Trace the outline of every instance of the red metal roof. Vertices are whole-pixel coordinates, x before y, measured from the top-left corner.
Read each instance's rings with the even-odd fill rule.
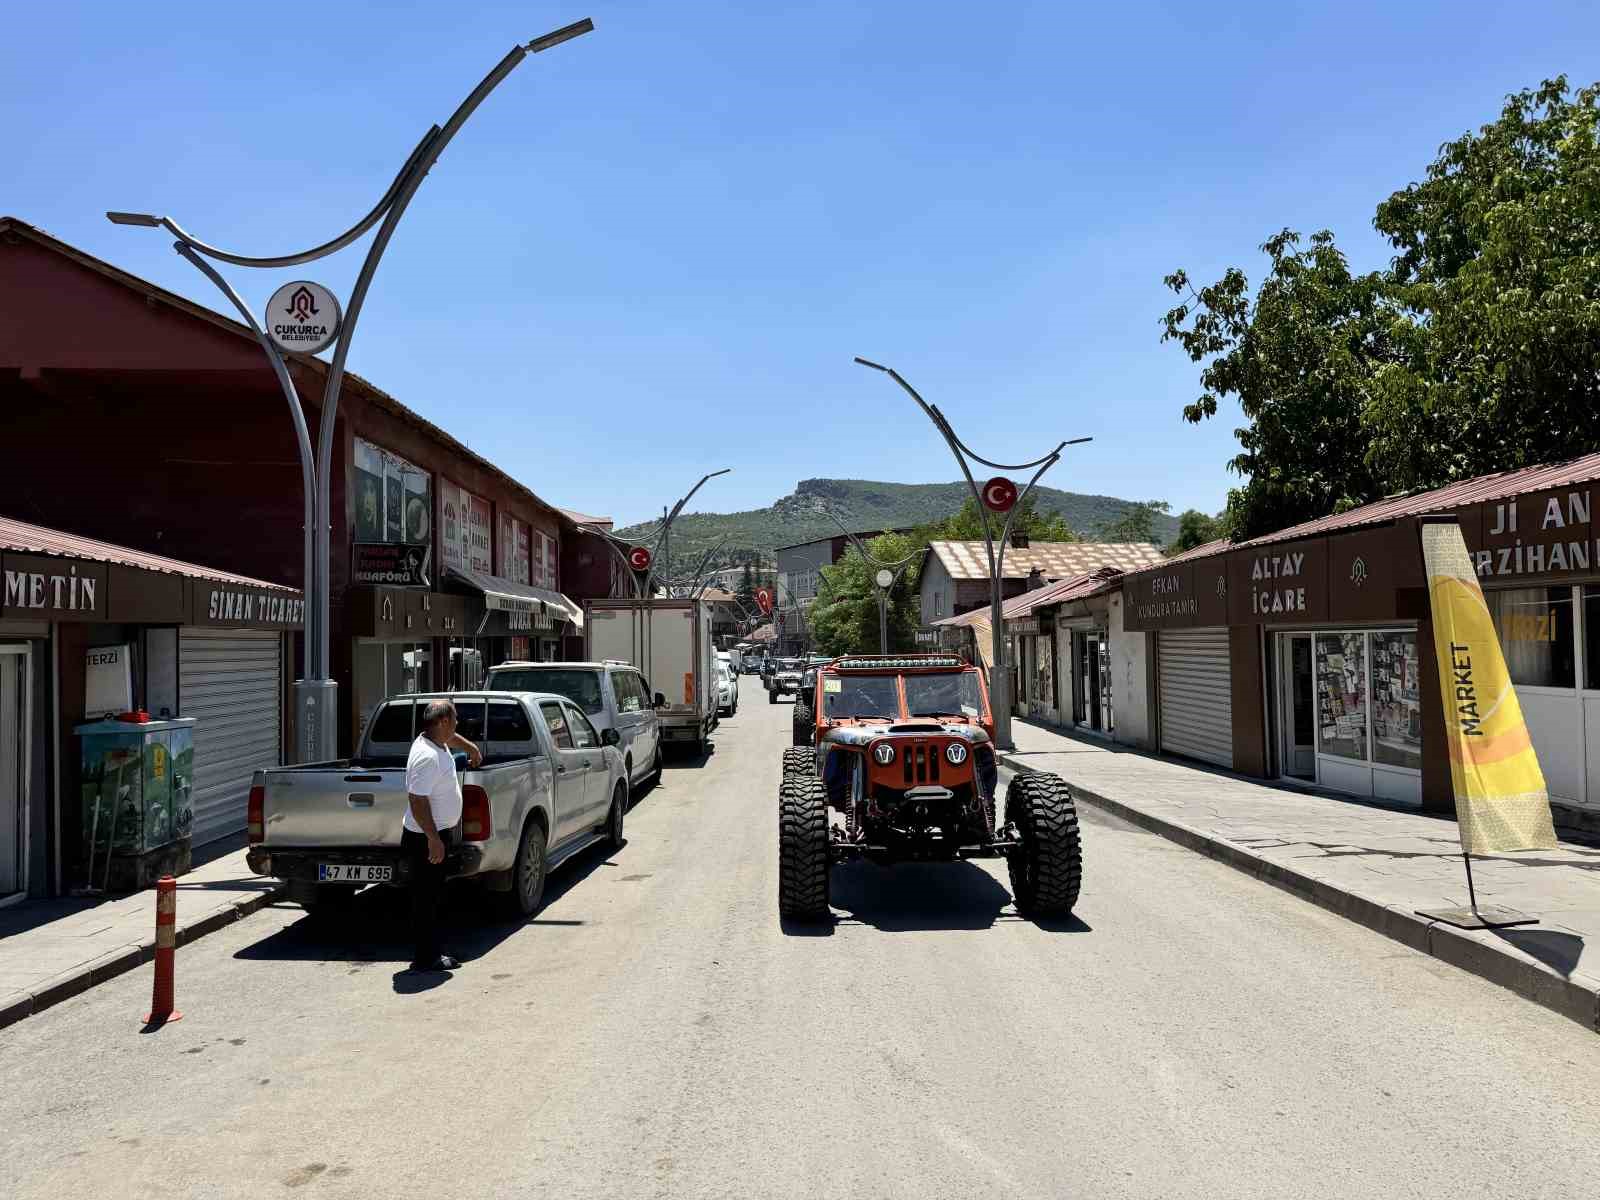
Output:
[[[1527,493],[1600,480],[1600,452],[1554,463],[1483,475],[1419,493],[1387,498],[1340,513],[1320,518],[1237,543],[1222,538],[1163,561],[1162,567],[1241,549],[1342,532],[1511,497]]]
[[[299,590],[281,584],[238,575],[75,535],[0,516],[0,550],[93,561],[231,584],[250,586],[299,595]]]
[[[1112,588],[1123,573],[1113,568],[1102,568],[1097,571],[1086,573],[1021,594],[1004,601],[1002,612],[1007,621],[1028,616],[1037,609],[1049,605],[1083,599]],[[936,625],[960,626],[988,620],[990,608],[986,605],[977,609],[933,622]]]

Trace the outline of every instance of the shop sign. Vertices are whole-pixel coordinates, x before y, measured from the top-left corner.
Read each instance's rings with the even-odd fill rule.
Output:
[[[106,571],[104,566],[42,556],[6,555],[0,573],[3,583],[3,608],[9,615],[66,614],[77,620],[86,621],[102,618],[106,601],[105,589]]]
[[[1039,622],[1037,617],[1030,616],[1026,618],[1012,619],[1005,622],[1006,631],[1013,636],[1037,636],[1039,632]]]
[[[1592,492],[1587,486],[1532,493],[1482,505],[1478,511],[1463,514],[1461,524],[1479,580],[1558,575],[1591,571],[1600,566],[1600,543],[1593,535],[1591,515]]]
[[[321,285],[311,281],[292,281],[276,290],[268,302],[266,310],[266,331],[273,342],[285,351],[313,354],[320,352],[334,341],[339,331],[341,320],[340,306],[333,293]]]
[[[352,581],[357,584],[426,588],[430,588],[431,547],[390,543],[374,543],[356,542],[353,549]]]
[[[1233,555],[1227,582],[1230,624],[1284,624],[1322,620],[1328,616],[1328,540],[1318,539],[1309,541],[1277,544]]]
[[[529,556],[529,525],[502,511],[499,515],[499,537],[496,549],[499,576],[523,584],[531,583]]]
[[[304,600],[300,594],[195,579],[191,581],[190,621],[197,625],[285,629],[302,628],[304,623]]]
[[[1125,590],[1129,598],[1130,629],[1143,629],[1187,627],[1194,625],[1198,605],[1193,588],[1193,572],[1191,564],[1177,564],[1133,576]]]

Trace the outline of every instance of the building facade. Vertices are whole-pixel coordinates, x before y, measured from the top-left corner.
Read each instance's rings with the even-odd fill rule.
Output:
[[[1592,520],[1593,484],[1600,476],[1599,455],[1548,466],[1487,476],[1403,499],[1384,501],[1239,544],[1215,543],[1128,577],[1122,583],[1128,628],[1144,636],[1154,682],[1149,714],[1152,747],[1259,776],[1312,783],[1343,792],[1453,811],[1453,798],[1418,528],[1422,515],[1453,515],[1473,558],[1558,816],[1568,828],[1600,829],[1600,547]]]

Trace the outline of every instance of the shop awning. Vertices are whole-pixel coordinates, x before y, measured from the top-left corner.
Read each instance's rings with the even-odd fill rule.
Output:
[[[561,593],[496,576],[448,566],[445,572],[483,594],[487,609],[516,612],[544,612],[556,619],[567,621],[580,630],[583,625],[583,612],[581,607]]]

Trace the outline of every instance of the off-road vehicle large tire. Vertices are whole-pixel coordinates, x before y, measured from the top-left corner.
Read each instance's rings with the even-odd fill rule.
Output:
[[[792,774],[815,775],[815,760],[813,751],[807,746],[797,746],[785,749],[783,756],[783,772],[786,777]]]
[[[1082,871],[1080,834],[1074,799],[1066,782],[1058,776],[1045,773],[1016,774],[1007,788],[1005,816],[1020,832],[1021,846],[1007,857],[1012,891],[1018,911],[1031,918],[1059,918],[1070,914],[1079,897]]]
[[[814,774],[785,773],[780,792],[779,832],[779,908],[782,916],[800,921],[823,921],[829,917],[830,873],[826,793],[821,781]]]

